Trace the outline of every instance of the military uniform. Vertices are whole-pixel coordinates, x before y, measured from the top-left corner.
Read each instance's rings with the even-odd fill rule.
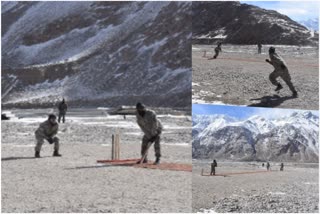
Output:
[[[65,117],[67,110],[68,107],[66,103],[65,102],[61,102],[58,106],[59,113],[58,118],[58,120],[59,124],[62,117],[62,121],[64,124],[65,120]]]
[[[258,43],[257,47],[258,45],[258,54],[261,54],[262,50],[262,44],[260,43]]]
[[[215,175],[215,167],[217,167],[217,163],[216,162],[212,162],[214,163],[211,163],[211,171],[210,175]]]
[[[280,166],[280,171],[283,171],[284,167],[284,164],[282,162]]]
[[[290,89],[293,93],[297,93],[291,81],[291,77],[288,70],[286,65],[283,59],[276,53],[271,53],[270,55],[269,53],[270,60],[270,64],[272,64],[275,69],[269,76],[269,79],[273,85],[277,86],[281,84],[276,80],[276,78],[281,77],[289,87]]]
[[[266,166],[268,171],[270,170],[270,166],[269,161]]]
[[[36,152],[40,152],[42,145],[43,144],[45,139],[50,143],[54,143],[54,151],[58,153],[59,149],[59,138],[57,137],[53,137],[57,134],[58,130],[58,123],[52,124],[51,124],[49,120],[46,121],[40,124],[39,128],[35,131],[35,137],[37,141],[35,149]],[[53,140],[52,141],[52,142],[49,141]]]
[[[221,47],[219,44],[215,49],[215,54],[213,58],[216,59],[218,56],[220,51],[222,51]]]
[[[142,141],[141,152],[141,156],[143,156],[147,151],[148,146],[149,142],[154,142],[155,155],[158,159],[159,158],[161,157],[160,144],[160,135],[162,132],[163,127],[159,119],[157,119],[155,112],[147,109],[142,117],[138,112],[137,112],[136,116],[138,125],[140,127],[144,134]],[[147,159],[147,154],[146,157]]]

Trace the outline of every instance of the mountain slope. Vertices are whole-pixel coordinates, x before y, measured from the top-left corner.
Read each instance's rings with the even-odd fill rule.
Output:
[[[216,158],[232,160],[256,160],[289,161],[312,162],[318,162],[319,152],[319,144],[318,140],[319,134],[319,118],[311,112],[304,112],[300,113],[296,112],[291,115],[283,118],[269,120],[259,116],[255,116],[242,121],[231,121],[223,123],[218,119],[213,121],[209,124],[206,123],[202,131],[198,131],[197,135],[193,135],[193,158]],[[201,125],[197,124],[197,127],[193,126],[193,130]],[[209,115],[212,117],[218,118],[218,116]],[[203,119],[206,116],[202,115]],[[211,127],[217,127],[214,129]]]
[[[267,10],[254,6],[237,2],[223,2],[194,2],[192,5],[192,10],[193,24],[192,29],[194,42],[199,43],[204,42],[208,43],[218,40],[222,40],[226,43],[239,44],[256,44],[260,42],[267,44],[306,45],[313,44],[317,41],[308,29],[284,15],[272,10]]]
[[[63,96],[68,100],[71,105],[107,105],[111,106],[135,104],[138,100],[154,106],[181,107],[190,106],[191,100],[191,2],[2,2],[2,68],[2,103],[6,106],[28,106],[51,105]]]

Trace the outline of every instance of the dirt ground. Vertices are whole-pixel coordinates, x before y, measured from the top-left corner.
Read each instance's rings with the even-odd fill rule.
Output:
[[[216,174],[227,174],[227,176],[201,176],[201,170],[204,169],[206,174],[210,173],[210,162],[213,160],[193,160],[192,201],[193,212],[214,212],[261,213],[267,212],[272,213],[282,212],[299,213],[305,212],[310,213],[319,213],[319,175],[318,164],[303,164],[285,163],[284,171],[279,171],[280,163],[271,163],[271,171],[267,172],[261,163],[218,162],[218,166],[216,169]],[[243,174],[232,174],[230,173],[243,172]],[[258,173],[249,173],[251,172],[260,172]]]
[[[108,116],[98,110],[73,110],[67,116],[67,123],[60,125],[58,136],[61,142],[61,158],[52,157],[53,146],[45,142],[41,154],[42,158],[38,159],[33,158],[35,141],[34,132],[40,123],[46,119],[44,115],[52,110],[34,110],[30,109],[10,111],[16,116],[10,121],[2,121],[1,125],[2,135],[2,173],[1,182],[2,212],[14,212],[18,213],[31,212],[105,212],[191,212],[191,202],[192,198],[191,191],[192,179],[191,172],[137,168],[126,166],[108,166],[96,162],[98,160],[111,158],[111,135],[118,131],[121,135],[120,154],[121,159],[140,157],[140,146],[142,134],[135,121],[135,116],[127,116],[126,120],[121,116]],[[164,125],[164,129],[161,147],[162,151],[162,162],[173,163],[184,163],[191,164],[191,123],[190,116],[158,115]],[[154,160],[154,151],[152,147],[149,156],[149,160]]]
[[[222,45],[222,51],[217,59],[207,60],[209,59],[204,57],[204,51],[206,51],[206,56],[211,58],[214,53],[214,46],[204,45],[193,45],[192,52],[193,81],[192,86],[193,103],[208,103],[237,105],[267,107],[273,107],[316,110],[319,108],[319,96],[318,92],[319,86],[319,70],[318,49],[313,47],[283,46],[279,46],[275,45],[276,51],[283,57],[286,62],[294,85],[298,93],[298,98],[294,98],[288,87],[281,78],[277,78],[283,84],[283,89],[278,93],[273,90],[277,87],[274,87],[269,80],[269,74],[275,69],[264,60],[268,58],[268,45],[263,46],[262,54],[257,54],[257,50],[256,46]]]

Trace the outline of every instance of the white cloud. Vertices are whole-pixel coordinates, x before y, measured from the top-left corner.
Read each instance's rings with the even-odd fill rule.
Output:
[[[258,115],[268,119],[273,119],[285,117],[290,115],[295,112],[303,112],[308,111],[310,110],[304,110],[292,109],[288,109],[270,108],[256,108],[253,114],[251,115]],[[319,112],[317,111],[311,111],[314,114],[318,116],[319,116]]]
[[[311,18],[318,17],[319,16],[319,12],[320,2],[316,1],[280,1],[277,6],[273,9],[281,13],[286,15],[295,20],[303,20]]]
[[[288,16],[300,14],[299,15],[307,14],[308,12],[308,11],[304,9],[300,9],[296,8],[297,9],[278,9],[278,13],[279,11],[280,13],[288,15]]]
[[[241,1],[244,3],[256,5],[262,8],[272,10],[278,11],[280,13],[288,16],[292,19],[296,21],[306,20],[308,19],[315,18],[319,16],[320,1],[303,1],[299,0],[301,1]]]

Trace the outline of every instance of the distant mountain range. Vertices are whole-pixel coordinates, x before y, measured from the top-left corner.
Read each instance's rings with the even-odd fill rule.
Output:
[[[134,105],[139,101],[155,107],[191,107],[191,32],[192,28],[191,11],[191,2],[134,2],[84,1],[65,2],[61,1],[52,2],[48,1],[1,1],[2,53],[2,76],[1,80],[2,94],[1,100],[4,107],[30,107],[51,106],[64,97],[71,106],[107,106]]]
[[[302,20],[298,22],[300,23],[306,27],[311,30],[319,31],[319,18],[313,18],[315,19]]]
[[[240,161],[252,161],[256,160],[267,161],[284,161],[307,162],[318,162],[319,154],[319,117],[308,111],[305,112],[296,112],[288,116],[277,119],[269,119],[259,116],[253,116],[245,120],[238,120],[234,118],[223,115],[193,115],[192,131],[193,139],[193,158],[213,158]]]
[[[294,21],[287,16],[272,10],[263,9],[253,5],[245,4],[235,1],[221,1],[213,2],[207,1],[205,2],[193,2],[192,7],[192,20],[193,42],[209,44],[218,42],[217,40],[233,44],[256,44],[259,42],[266,44],[297,45],[314,45],[318,44],[319,34],[314,34],[304,26]]]

